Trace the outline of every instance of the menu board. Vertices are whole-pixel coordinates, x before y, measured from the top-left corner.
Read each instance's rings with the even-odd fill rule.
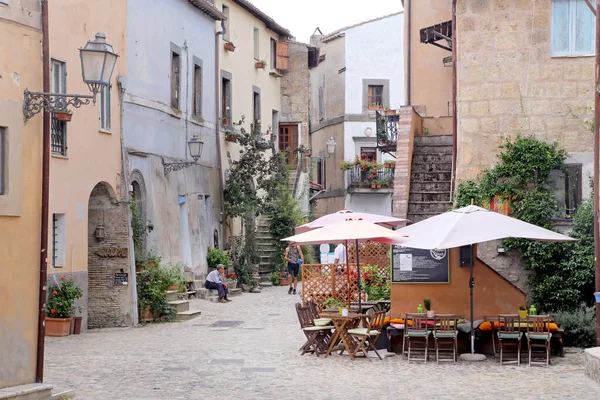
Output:
[[[435,250],[428,250],[408,248],[394,245],[392,250],[393,254],[392,273],[392,282],[405,283],[449,283],[449,252],[447,249]]]

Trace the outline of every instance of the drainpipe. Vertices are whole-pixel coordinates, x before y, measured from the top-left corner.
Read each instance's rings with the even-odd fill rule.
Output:
[[[225,226],[226,216],[224,206],[224,186],[222,164],[222,157],[220,133],[220,110],[219,87],[220,77],[219,54],[219,36],[226,34],[226,28],[222,20],[221,25],[221,31],[217,31],[215,34],[215,106],[216,113],[215,116],[215,133],[218,163],[217,167],[218,173],[220,204],[220,209],[221,239],[221,243],[225,246]]]
[[[412,7],[411,0],[407,0],[407,14],[408,18],[407,29],[407,76],[406,101],[406,105],[411,105],[411,46],[412,32],[411,34],[412,18]]]
[[[43,117],[42,185],[41,233],[40,238],[40,267],[38,301],[38,330],[37,345],[36,368],[36,383],[43,383],[44,349],[45,340],[46,296],[48,247],[49,203],[50,131],[50,114],[44,110]],[[48,0],[41,0],[42,22],[42,45],[43,67],[43,92],[50,93],[49,34]]]
[[[450,199],[453,200],[456,178],[457,148],[457,59],[456,61],[457,53],[456,46],[457,42],[456,38],[457,34],[456,29],[457,24],[456,21],[456,10],[457,0],[453,0],[452,3],[452,110],[453,118],[452,151],[452,164],[451,187]]]

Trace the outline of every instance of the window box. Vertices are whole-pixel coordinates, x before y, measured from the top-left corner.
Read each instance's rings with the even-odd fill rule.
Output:
[[[255,67],[258,69],[265,69],[267,64],[265,63],[267,62],[262,61],[258,61],[255,63]]]
[[[233,143],[237,142],[237,139],[235,135],[231,134],[227,134],[225,137],[225,140]]]
[[[57,120],[62,121],[68,122],[71,121],[72,115],[73,114],[69,111],[64,111],[66,112],[57,112],[55,113],[56,117]]]
[[[368,108],[368,110],[383,110],[383,106],[379,105],[369,105]]]
[[[235,46],[232,42],[226,42],[224,45],[224,46],[227,51],[234,52],[236,47]]]

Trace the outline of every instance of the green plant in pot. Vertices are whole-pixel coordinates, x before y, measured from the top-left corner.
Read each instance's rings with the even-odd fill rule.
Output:
[[[520,319],[527,319],[527,309],[525,305],[521,305],[520,307],[519,305],[519,315]]]
[[[68,279],[63,275],[58,283],[51,283],[48,287],[48,292],[49,296],[46,305],[46,311],[47,315],[46,322],[46,336],[68,336],[70,332],[71,320],[75,313],[80,311],[80,308],[74,304],[76,300],[82,297],[83,293],[81,289],[72,278]]]
[[[425,298],[424,297],[423,302],[426,312],[428,318],[432,318],[436,315],[435,314],[434,310],[431,309],[432,305],[432,302],[430,298]]]
[[[334,298],[330,297],[331,298],[326,299],[323,305],[325,309],[338,309],[338,311],[343,308],[347,306],[346,304]]]

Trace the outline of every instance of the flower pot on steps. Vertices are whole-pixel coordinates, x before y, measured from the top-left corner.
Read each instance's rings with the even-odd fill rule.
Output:
[[[71,329],[71,324],[72,318],[45,318],[45,335],[48,336],[62,337],[63,336],[69,336]]]

